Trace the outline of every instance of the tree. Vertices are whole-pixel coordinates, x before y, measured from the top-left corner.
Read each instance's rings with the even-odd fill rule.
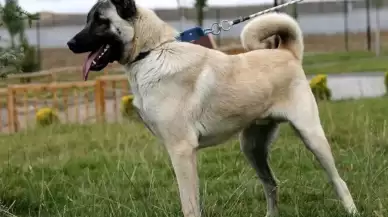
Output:
[[[207,0],[196,0],[195,6],[197,14],[197,20],[198,26],[202,27],[203,25],[204,14],[204,10],[207,6]]]
[[[298,4],[293,4],[292,7],[292,12],[293,16],[297,21],[299,13],[298,12]]]
[[[273,7],[275,7],[279,5],[279,0],[274,0],[273,5]],[[278,12],[278,10],[275,10],[275,12]]]
[[[6,77],[8,73],[21,70],[23,60],[24,56],[24,51],[22,47],[16,48],[17,47],[5,48],[0,48],[0,77]],[[31,14],[25,11],[16,4],[11,7],[6,8],[5,6],[3,7],[0,3],[0,27],[4,26],[7,20],[12,18],[12,19],[21,21],[28,20],[29,25],[31,26],[33,20],[39,19],[39,14]],[[20,39],[24,39],[24,34],[22,34]],[[12,16],[6,17],[11,14]],[[6,18],[6,20],[3,19]]]
[[[11,47],[14,48],[15,46],[15,36],[19,34],[19,39],[21,40],[24,36],[24,30],[25,26],[24,25],[24,21],[21,19],[14,19],[19,15],[19,11],[17,10],[18,6],[18,4],[17,0],[6,0],[2,16],[2,21],[3,19],[4,24],[8,31],[10,35],[11,41]]]

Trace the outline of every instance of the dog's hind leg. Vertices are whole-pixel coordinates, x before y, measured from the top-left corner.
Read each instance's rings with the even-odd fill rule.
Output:
[[[279,111],[290,123],[302,140],[306,146],[315,156],[325,171],[343,205],[349,214],[357,214],[357,210],[352,197],[348,189],[347,185],[340,176],[336,167],[334,158],[331,151],[331,148],[328,142],[321,124],[319,114],[318,107],[314,98],[307,84],[306,84],[305,88],[299,89],[291,102],[286,108]]]
[[[240,139],[241,149],[246,156],[252,166],[256,171],[257,174],[263,185],[266,198],[267,202],[267,212],[266,216],[271,217],[278,216],[278,204],[277,206],[278,196],[277,183],[269,165],[267,160],[269,147],[276,135],[278,130],[278,123],[271,121],[263,125],[253,124],[243,130],[240,134]]]

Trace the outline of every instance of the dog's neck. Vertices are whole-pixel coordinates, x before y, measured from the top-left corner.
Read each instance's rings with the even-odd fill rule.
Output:
[[[132,51],[130,57],[131,58],[128,62],[132,63],[142,57],[154,49],[162,45],[171,41],[175,41],[175,37],[179,32],[172,28],[172,27],[162,20],[151,10],[143,8],[139,8],[139,14],[135,23],[135,34],[132,45]]]
[[[143,51],[145,52],[141,52],[129,63],[132,64],[144,59],[145,58],[152,52],[150,51]]]

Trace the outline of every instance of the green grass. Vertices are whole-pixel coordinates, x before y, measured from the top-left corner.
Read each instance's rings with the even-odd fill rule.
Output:
[[[326,53],[307,55],[304,58],[303,64],[306,74],[329,74],[338,73],[361,72],[371,72],[382,71],[384,72],[388,70],[388,53],[384,52],[378,57],[375,56],[375,53],[371,52],[363,51],[355,51],[353,52],[346,52]]]
[[[375,53],[366,51],[353,51],[349,52],[334,52],[322,53],[310,54],[306,54],[304,58],[304,63],[307,64],[315,64],[331,62],[347,61],[355,59],[371,58],[375,57]],[[388,53],[382,53],[382,55],[386,55]]]
[[[181,216],[176,181],[167,155],[163,147],[145,129],[142,124],[132,123],[125,124],[91,125],[68,125],[37,129],[10,135],[2,135],[0,141],[0,202],[3,206],[2,217],[7,211],[21,217],[68,217],[83,216],[104,217],[108,216],[123,217],[150,217],[163,216],[170,217]],[[363,216],[368,217],[388,216],[388,128],[386,118],[388,114],[387,98],[348,101],[320,104],[322,122],[333,151],[340,174],[348,184],[357,205]],[[272,147],[270,162],[280,185],[280,208],[281,216],[290,217],[341,217],[346,215],[325,175],[312,155],[302,144],[287,125],[283,125],[280,136]],[[200,151],[199,165],[202,198],[207,216],[223,217],[248,216],[265,216],[266,205],[263,191],[253,171],[240,151],[237,140],[231,140],[226,144]]]

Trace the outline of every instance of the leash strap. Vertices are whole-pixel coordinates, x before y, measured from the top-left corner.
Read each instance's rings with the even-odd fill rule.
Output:
[[[235,25],[246,21],[264,14],[270,12],[289,6],[289,5],[298,3],[303,1],[305,0],[291,0],[291,1],[259,12],[248,16],[242,17],[242,16],[239,18],[231,21],[227,20],[222,20],[221,22],[217,23],[217,22],[212,24],[211,28],[205,29],[203,29],[199,27],[195,27],[184,31],[179,34],[176,38],[177,40],[187,42],[192,42],[198,40],[199,38],[208,34],[218,35],[223,31],[228,31]]]
[[[239,18],[231,21],[227,20],[223,20],[219,23],[213,23],[211,27],[211,28],[203,30],[206,32],[215,35],[219,35],[223,29],[223,31],[228,31],[235,25],[246,21],[251,19],[269,12],[275,11],[282,8],[289,6],[289,5],[298,3],[303,1],[305,0],[291,0],[291,1],[259,12],[248,16],[242,17]]]

